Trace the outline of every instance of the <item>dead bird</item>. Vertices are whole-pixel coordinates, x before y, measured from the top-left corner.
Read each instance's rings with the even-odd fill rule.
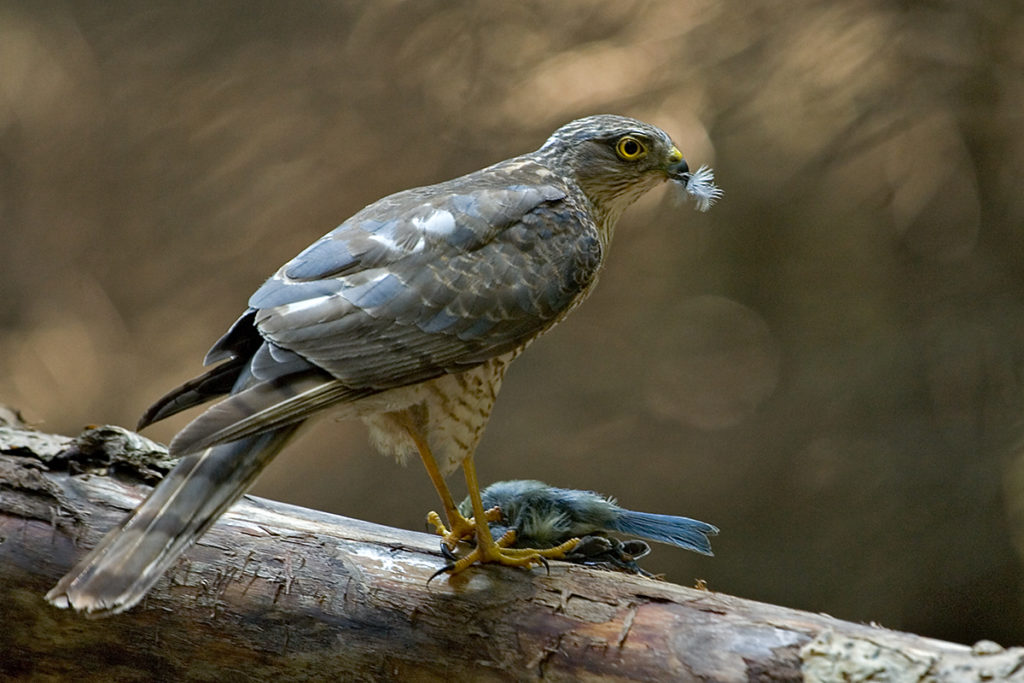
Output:
[[[594,492],[554,487],[536,480],[513,480],[494,483],[481,493],[485,509],[498,507],[501,517],[490,522],[493,537],[499,538],[509,531],[515,531],[515,537],[509,547],[555,547],[575,537],[586,540],[567,559],[588,564],[604,562],[632,571],[636,560],[649,552],[649,546],[641,542],[631,545],[604,537],[610,531],[677,546],[706,555],[713,555],[709,537],[718,534],[719,529],[711,524],[684,517],[633,511],[618,506],[614,499]],[[458,507],[465,516],[473,513],[468,496]]]

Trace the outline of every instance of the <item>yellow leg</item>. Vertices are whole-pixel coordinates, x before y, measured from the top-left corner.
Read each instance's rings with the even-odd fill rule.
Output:
[[[462,464],[474,513],[473,522],[476,528],[476,548],[469,554],[458,560],[448,571],[452,574],[459,573],[475,563],[493,562],[504,565],[524,567],[545,564],[547,559],[561,559],[579,543],[579,538],[572,539],[554,548],[542,549],[531,549],[507,548],[515,539],[515,533],[512,529],[495,542],[487,522],[496,520],[488,519],[489,511],[484,510],[473,459],[471,455]]]
[[[427,442],[421,435],[408,415],[400,412],[399,419],[414,442],[429,476],[440,497],[448,523],[447,528],[436,511],[430,511],[427,516],[427,520],[435,529],[449,549],[453,549],[460,540],[470,538],[478,531],[473,518],[467,519],[459,512],[448,487]],[[488,521],[495,521],[500,518],[500,512],[496,507],[482,517]]]

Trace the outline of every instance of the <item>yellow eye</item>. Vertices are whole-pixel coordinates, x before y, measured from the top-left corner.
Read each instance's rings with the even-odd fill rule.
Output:
[[[628,161],[634,161],[644,157],[647,153],[647,148],[642,142],[634,137],[626,135],[618,140],[615,147],[615,151],[621,159]]]

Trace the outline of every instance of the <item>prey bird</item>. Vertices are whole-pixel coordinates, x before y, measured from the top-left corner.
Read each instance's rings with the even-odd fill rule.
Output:
[[[449,569],[456,573],[478,561],[528,567],[562,555],[576,544],[571,540],[550,549],[510,548],[493,540],[481,499],[473,455],[488,420],[507,367],[532,341],[558,323],[590,293],[605,258],[616,222],[627,206],[662,181],[673,181],[705,208],[720,194],[706,169],[692,173],[668,135],[656,127],[623,116],[599,115],[576,120],[556,130],[539,149],[443,183],[399,192],[370,204],[286,263],[250,297],[247,309],[205,356],[209,371],[165,395],[144,414],[138,428],[219,398],[172,439],[170,453],[182,459],[142,504],[46,594],[51,603],[96,614],[118,613],[134,606],[177,558],[235,501],[308,419],[330,407],[342,417],[362,418],[377,449],[401,459],[418,454],[441,498],[445,521],[434,512],[430,517],[448,548],[475,537],[476,547]],[[460,514],[444,479],[461,465],[470,493],[472,517]]]
[[[706,555],[713,555],[709,538],[718,534],[720,530],[712,524],[685,517],[634,511],[617,506],[615,499],[590,491],[554,487],[536,480],[513,480],[493,483],[480,493],[485,508],[498,510],[490,524],[492,535],[500,537],[511,531],[515,532],[513,546],[544,548],[556,547],[572,539],[615,532],[672,545]],[[459,512],[472,515],[472,502],[468,497],[459,504]]]

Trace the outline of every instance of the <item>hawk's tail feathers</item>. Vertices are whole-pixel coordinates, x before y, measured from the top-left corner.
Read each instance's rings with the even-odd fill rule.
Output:
[[[46,600],[59,607],[70,607],[99,616],[122,612],[137,604],[171,564],[233,503],[241,496],[256,477],[298,429],[301,422],[252,437],[213,447],[182,459],[141,505],[121,525],[110,532],[46,595]]]
[[[639,512],[622,509],[614,524],[614,530],[627,534],[632,534],[647,539],[678,546],[707,555],[713,555],[708,537],[719,534],[716,526],[684,517]]]

